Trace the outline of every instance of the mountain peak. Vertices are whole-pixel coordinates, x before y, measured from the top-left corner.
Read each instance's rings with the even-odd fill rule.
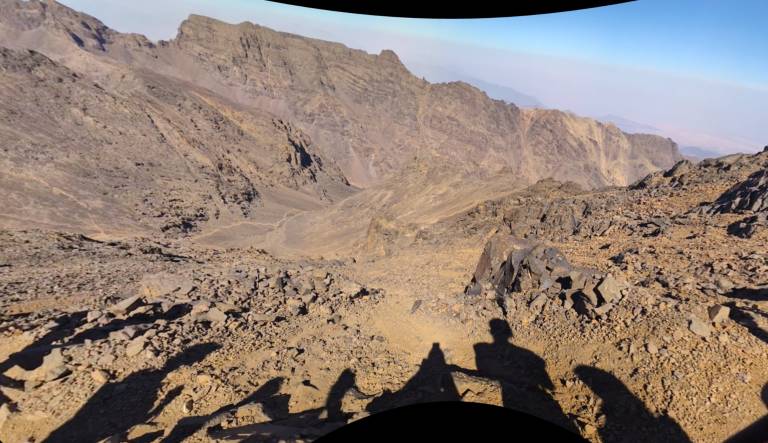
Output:
[[[403,65],[401,61],[397,55],[393,50],[389,49],[383,49],[379,54],[379,58],[388,62],[400,65]]]

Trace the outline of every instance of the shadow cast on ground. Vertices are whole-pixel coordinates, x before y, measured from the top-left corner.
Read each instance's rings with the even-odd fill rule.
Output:
[[[727,439],[724,443],[753,443],[758,442],[763,443],[768,442],[768,415],[766,415],[755,422]],[[768,383],[763,388],[761,394],[762,401],[768,408]]]
[[[489,323],[493,342],[474,345],[477,369],[471,370],[448,364],[439,343],[434,343],[416,373],[396,392],[386,391],[376,396],[366,397],[365,412],[374,413],[419,403],[460,401],[462,398],[452,376],[456,372],[497,382],[501,389],[503,406],[538,417],[575,434],[577,429],[573,420],[562,409],[552,394],[554,386],[547,373],[545,361],[532,351],[516,346],[510,342],[512,334],[506,320],[494,319]],[[350,390],[357,390],[355,373],[350,369],[342,371],[330,389],[324,406],[294,413],[288,412],[289,395],[280,392],[284,381],[280,376],[270,380],[239,402],[222,407],[209,414],[183,418],[163,437],[160,431],[143,436],[139,441],[150,441],[162,438],[162,443],[177,443],[203,430],[210,439],[237,441],[270,441],[276,438],[317,438],[345,425],[353,415],[343,409],[343,399]],[[122,381],[102,386],[72,418],[49,436],[46,442],[97,441],[110,436],[125,436],[132,426],[149,421],[180,393],[180,389],[171,392],[154,408],[158,393],[167,374],[183,365],[192,364],[203,359],[219,346],[210,343],[194,346],[173,357],[160,369],[144,370],[130,375]],[[602,442],[637,441],[638,436],[672,442],[689,442],[688,436],[674,420],[666,416],[655,416],[616,376],[595,367],[579,366],[574,373],[603,401],[602,412],[606,418],[605,425],[598,430]],[[261,404],[261,416],[256,422],[226,429],[221,425],[231,420],[241,407]]]
[[[656,416],[647,409],[642,401],[638,398],[617,378],[613,375],[600,369],[588,366],[578,366],[575,370],[576,375],[603,401],[602,412],[606,418],[606,424],[598,431],[603,442],[633,442],[644,439],[651,441],[678,442],[690,442],[690,439],[680,425],[668,416]]]
[[[49,443],[64,442],[99,441],[108,437],[117,436],[124,441],[126,432],[135,425],[149,421],[156,415],[182,391],[178,388],[171,391],[162,399],[157,407],[153,407],[156,402],[164,380],[168,374],[182,366],[189,365],[202,360],[221,346],[212,343],[196,344],[173,356],[160,369],[146,369],[131,374],[119,382],[107,383],[97,390],[72,418],[50,434],[44,441]]]

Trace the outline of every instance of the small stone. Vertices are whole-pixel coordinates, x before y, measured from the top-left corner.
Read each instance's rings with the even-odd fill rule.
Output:
[[[730,280],[724,277],[721,277],[716,279],[715,283],[720,292],[728,292],[733,289],[734,285]]]
[[[708,312],[710,320],[715,323],[720,323],[729,318],[730,308],[725,306],[720,305],[716,305],[709,308]]]
[[[144,348],[146,344],[144,337],[137,337],[127,344],[125,352],[128,357],[133,357],[139,354]]]
[[[110,378],[109,374],[105,371],[100,369],[97,369],[91,372],[91,376],[93,380],[100,384],[104,384],[108,382]]]
[[[209,302],[205,301],[199,301],[194,303],[193,302],[192,310],[191,308],[190,314],[194,317],[206,312],[210,309],[211,304]]]
[[[577,271],[571,271],[568,275],[571,281],[571,289],[582,289],[587,282],[587,278],[581,272]]]
[[[115,356],[109,353],[105,353],[98,358],[97,363],[98,365],[103,366],[111,366],[115,361]]]
[[[230,313],[239,312],[240,310],[238,307],[232,304],[220,302],[217,302],[214,309],[217,309],[222,312],[226,314]]]
[[[594,288],[587,284],[579,293],[594,307],[598,306],[599,302],[598,298],[594,290]]]
[[[650,355],[651,354],[654,355],[658,353],[659,351],[658,346],[653,342],[648,342],[646,345],[646,349]]]
[[[194,401],[191,399],[187,399],[182,405],[182,412],[185,414],[189,414],[193,411],[194,405]]]
[[[135,325],[131,325],[124,328],[123,328],[121,332],[125,337],[126,339],[130,340],[136,337],[141,331],[141,329]]]
[[[711,327],[705,322],[694,316],[692,316],[690,320],[689,329],[693,333],[702,337],[708,337],[711,331]]]
[[[110,310],[112,312],[119,315],[128,313],[142,305],[142,301],[141,296],[137,295],[135,296],[129,297],[119,302],[111,307]]]
[[[541,309],[547,301],[548,300],[547,296],[543,293],[539,293],[532,301],[529,306],[532,311],[536,311],[541,310]]]
[[[621,296],[620,292],[621,288],[619,282],[609,273],[595,288],[596,291],[605,303],[609,303]]]
[[[341,285],[341,289],[344,293],[349,295],[355,297],[359,295],[364,291],[364,287],[357,283],[352,281],[348,281]]]
[[[227,314],[226,314],[217,308],[211,308],[204,313],[198,314],[194,319],[199,322],[222,323],[227,320]]]
[[[209,384],[212,382],[212,378],[210,375],[206,374],[199,374],[196,378],[196,382],[199,384],[204,386]]]
[[[86,320],[89,323],[96,321],[100,318],[101,318],[103,314],[101,311],[97,310],[92,310],[87,313]]]
[[[612,303],[606,303],[594,309],[594,312],[601,316],[604,316],[614,307]]]
[[[249,403],[238,408],[235,412],[235,417],[240,418],[248,418],[248,423],[260,423],[272,421],[270,417],[266,412],[263,404],[259,403]]]

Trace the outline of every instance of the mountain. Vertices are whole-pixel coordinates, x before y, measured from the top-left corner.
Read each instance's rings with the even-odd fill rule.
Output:
[[[141,35],[117,33],[96,19],[54,2],[4,0],[0,2],[0,45],[10,49],[3,52],[3,131],[13,151],[7,159],[9,198],[42,223],[60,226],[70,213],[78,214],[77,225],[91,232],[128,232],[136,228],[187,232],[250,221],[268,229],[291,213],[324,206],[360,189],[393,182],[414,164],[474,180],[488,180],[502,173],[523,184],[550,177],[574,182],[589,188],[628,184],[649,173],[670,166],[681,158],[674,141],[656,136],[624,133],[614,126],[556,110],[522,109],[491,97],[465,82],[429,83],[411,74],[392,51],[371,54],[339,44],[278,32],[248,22],[232,25],[194,14],[182,23],[174,40],[153,43]],[[25,96],[34,83],[39,106],[30,106]],[[5,215],[12,224],[28,223],[19,213]],[[50,199],[50,192],[72,197]]]
[[[5,224],[22,226],[31,222],[52,227],[82,230],[93,233],[123,233],[153,231],[190,232],[203,222],[248,219],[271,205],[275,192],[296,200],[329,201],[352,191],[339,169],[320,160],[311,139],[298,128],[265,112],[244,109],[220,97],[192,87],[180,85],[162,76],[124,77],[131,82],[130,90],[110,91],[38,53],[0,49],[0,135],[4,141],[2,201],[9,210],[2,215]]]
[[[470,84],[484,91],[492,98],[512,103],[519,107],[526,108],[541,108],[545,107],[537,98],[519,91],[508,86],[501,85],[483,80],[447,69],[443,67],[420,63],[417,61],[408,61],[406,64],[415,75],[429,78],[432,82],[447,82],[460,80]]]
[[[664,131],[648,124],[641,123],[615,115],[607,115],[596,118],[600,121],[613,124],[623,131],[629,133],[644,133],[660,135],[664,135]],[[680,146],[679,150],[682,155],[693,160],[699,160],[707,158],[716,158],[722,156],[723,153],[711,148],[705,148],[693,146]]]
[[[598,120],[608,123],[611,123],[615,125],[623,131],[629,133],[642,133],[659,134],[661,130],[653,126],[647,124],[641,123],[615,115],[610,114],[603,116],[597,117]]]
[[[723,155],[722,153],[710,148],[704,148],[693,146],[681,146],[680,149],[681,154],[690,157],[697,159],[713,158],[717,158]]]

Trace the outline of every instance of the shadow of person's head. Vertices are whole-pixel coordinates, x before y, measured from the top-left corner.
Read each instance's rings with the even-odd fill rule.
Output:
[[[490,332],[493,337],[494,342],[507,342],[512,335],[511,329],[509,325],[506,320],[500,319],[493,319],[489,321]]]

